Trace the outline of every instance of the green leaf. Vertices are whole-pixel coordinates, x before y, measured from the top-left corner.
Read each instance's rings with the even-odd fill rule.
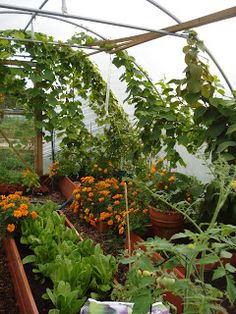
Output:
[[[133,297],[134,302],[133,313],[134,314],[141,314],[148,313],[149,310],[152,303],[152,299],[151,292],[149,289],[143,289],[143,291]]]
[[[26,257],[22,259],[22,263],[25,264],[30,263],[34,263],[36,260],[36,256],[34,255],[30,255],[26,256]]]
[[[220,268],[215,269],[213,274],[212,279],[215,280],[224,276],[225,276],[226,273],[224,268],[222,267],[218,267]]]
[[[225,264],[225,269],[231,273],[235,273],[236,272],[236,268],[232,265],[230,263],[226,263],[228,264]]]
[[[49,314],[60,314],[60,310],[56,309],[50,309],[48,313]]]
[[[226,275],[227,287],[227,293],[229,300],[231,303],[232,304],[233,304],[236,298],[236,288],[234,284],[234,281],[232,275]]]
[[[213,124],[213,126],[212,124],[208,130],[207,129],[207,134],[211,135],[209,136],[213,138],[214,138],[218,136],[224,131],[225,127],[225,125],[223,124]]]
[[[227,161],[231,161],[235,159],[235,156],[229,153],[221,153],[222,158],[223,158]]]
[[[222,143],[218,146],[217,151],[217,153],[221,153],[222,152],[226,149],[231,146],[235,146],[236,144],[236,142],[234,141],[227,141]]]
[[[201,87],[201,92],[202,96],[208,99],[209,98],[212,96],[212,88],[210,84],[206,84]]]
[[[194,114],[194,119],[195,121],[202,117],[205,113],[207,110],[207,108],[202,106],[203,107],[199,107],[195,109]]]
[[[218,261],[219,261],[219,260],[218,256],[214,255],[208,255],[200,259],[199,264],[203,265],[208,264],[214,263]]]
[[[232,253],[231,253],[227,251],[223,250],[220,252],[220,256],[223,258],[231,258],[232,257]]]
[[[236,124],[232,124],[234,125],[231,125],[228,129],[226,133],[228,135],[236,131]]]
[[[189,69],[191,74],[194,79],[200,79],[202,74],[202,67],[199,65],[192,63],[189,65]]]

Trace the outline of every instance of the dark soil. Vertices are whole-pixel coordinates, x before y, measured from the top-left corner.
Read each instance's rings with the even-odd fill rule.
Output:
[[[0,244],[0,314],[17,314],[19,313],[17,308],[16,301],[14,296],[14,292],[13,288],[10,274],[8,269],[6,257],[5,252],[3,248],[1,241]]]

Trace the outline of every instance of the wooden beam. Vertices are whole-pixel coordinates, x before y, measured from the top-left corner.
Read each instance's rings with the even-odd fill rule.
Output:
[[[236,16],[236,6],[220,11],[204,16],[168,27],[161,29],[170,33],[175,33],[179,31],[187,30],[193,28],[198,27],[209,24],[215,22],[220,21],[231,18]],[[133,36],[125,37],[112,40],[98,41],[92,44],[95,45],[102,46],[111,44],[116,45],[110,51],[110,53],[115,53],[121,50],[126,49],[145,42],[162,37],[168,35],[168,33],[156,32],[149,32],[147,33],[141,34]]]

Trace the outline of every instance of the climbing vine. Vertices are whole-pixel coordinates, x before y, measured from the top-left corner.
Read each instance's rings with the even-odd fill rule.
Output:
[[[143,143],[145,152],[159,153],[163,149],[167,159],[171,160],[172,164],[180,163],[184,165],[184,162],[176,149],[177,145],[183,145],[191,153],[196,153],[200,148],[215,159],[219,153],[229,161],[235,162],[236,158],[236,120],[235,97],[229,98],[224,97],[224,91],[219,83],[218,79],[210,73],[205,57],[200,55],[204,53],[204,44],[197,39],[197,34],[193,31],[188,31],[188,37],[187,44],[183,49],[186,64],[185,77],[181,79],[174,79],[167,83],[163,81],[161,81],[154,85],[148,78],[147,74],[142,70],[126,52],[119,52],[113,62],[119,68],[123,68],[123,73],[119,79],[127,83],[128,102],[135,106],[135,116],[137,119],[137,123]]]
[[[85,125],[83,107],[85,103],[96,115],[96,122],[98,126],[105,126],[106,141],[102,142],[107,144],[107,149],[113,149],[113,154],[109,153],[110,156],[118,160],[127,156],[131,146],[127,144],[138,142],[127,116],[113,94],[110,95],[109,114],[106,114],[105,109],[106,83],[102,78],[97,68],[90,60],[82,50],[76,50],[66,46],[55,46],[47,43],[54,39],[40,33],[34,33],[35,39],[41,41],[41,43],[1,40],[0,67],[2,79],[0,83],[0,92],[4,94],[9,98],[13,98],[16,104],[24,108],[27,114],[38,117],[36,122],[38,129],[42,128],[46,132],[44,139],[50,141],[51,137],[46,133],[56,129],[58,137],[61,137],[61,146],[67,148],[79,150],[81,154],[88,154],[96,138]],[[31,39],[31,34],[17,31],[6,31],[1,33],[1,36],[9,36],[14,39]],[[9,57],[13,57],[16,54],[29,55],[28,61],[23,63],[19,62],[18,67],[9,67]],[[74,36],[68,43],[82,43],[85,36]],[[115,140],[119,143],[119,147],[111,145]]]

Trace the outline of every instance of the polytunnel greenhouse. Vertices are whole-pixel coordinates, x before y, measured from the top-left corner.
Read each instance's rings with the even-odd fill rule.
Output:
[[[236,49],[234,37],[236,9],[235,1],[140,0],[100,1],[84,0],[0,0],[0,276],[0,313],[11,314],[149,314],[236,314],[236,96],[235,61]]]

